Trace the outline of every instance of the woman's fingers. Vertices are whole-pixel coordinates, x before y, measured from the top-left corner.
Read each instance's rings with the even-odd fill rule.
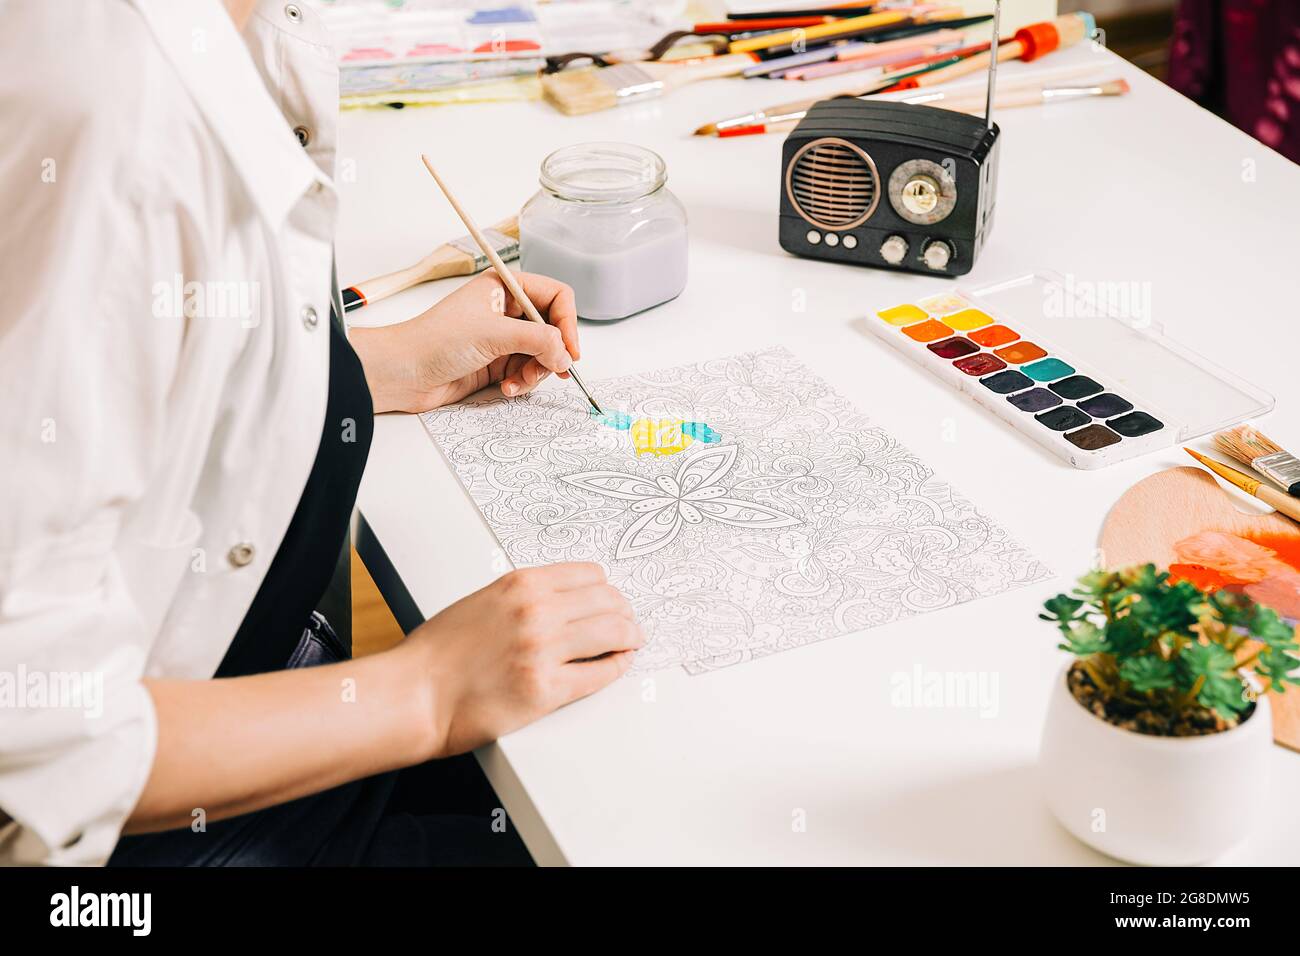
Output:
[[[500,385],[502,393],[508,397],[521,394],[529,388],[522,373],[525,366],[529,363],[535,361],[532,357],[519,354],[513,354],[504,360],[504,367],[500,377]]]
[[[577,326],[576,301],[571,287],[547,276],[529,273],[515,273],[515,277],[519,282],[525,293],[548,323],[559,330],[564,344],[572,359],[577,360],[580,355]],[[507,296],[507,316],[522,316],[523,311],[519,303],[515,302],[512,296]]]
[[[506,576],[527,585],[545,589],[554,592],[562,592],[604,583],[606,577],[603,569],[599,564],[592,562],[563,562],[554,564],[514,571]]]
[[[507,396],[514,396],[526,393],[534,388],[551,373],[536,358],[516,354],[508,364],[501,385],[502,392]]]
[[[597,583],[568,590],[557,596],[560,616],[563,620],[574,621],[610,614],[617,614],[634,621],[635,616],[630,603],[616,588],[606,583]]]
[[[571,662],[584,661],[612,653],[637,650],[645,643],[641,628],[636,622],[618,614],[606,614],[586,618],[568,625],[565,629],[561,648],[564,660]]]
[[[571,663],[561,668],[561,692],[565,699],[565,704],[589,695],[609,684],[626,673],[632,662],[634,656],[632,651],[623,651],[591,660]]]
[[[553,326],[504,317],[494,317],[486,344],[489,351],[498,356],[517,354],[534,357],[543,368],[558,373],[567,371],[572,362],[559,330]]]

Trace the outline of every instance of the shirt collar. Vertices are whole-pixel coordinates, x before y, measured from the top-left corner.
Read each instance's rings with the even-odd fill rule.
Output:
[[[329,182],[313,161],[308,157],[273,100],[232,20],[218,0],[196,3],[173,0],[132,0],[162,51],[175,68],[179,78],[245,184],[259,211],[273,227],[282,223],[304,192],[315,182]]]

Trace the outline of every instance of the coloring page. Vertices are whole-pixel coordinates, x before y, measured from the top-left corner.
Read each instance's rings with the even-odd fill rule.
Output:
[[[580,392],[570,382],[553,379],[531,396],[488,398],[424,414],[423,421],[516,568],[575,559],[598,562],[632,603],[649,639],[633,669],[638,672],[677,665],[698,673],[998,593],[1051,576],[1044,566],[894,438],[877,427],[784,349],[777,348],[592,384],[606,415],[589,416]]]

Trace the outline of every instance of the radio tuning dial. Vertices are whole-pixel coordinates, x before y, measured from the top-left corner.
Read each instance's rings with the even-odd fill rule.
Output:
[[[901,191],[901,202],[907,210],[917,216],[925,216],[931,213],[939,203],[940,197],[940,190],[938,184],[931,177],[924,175],[915,175],[905,183]]]
[[[952,249],[948,242],[936,239],[928,241],[923,249],[922,257],[926,265],[932,270],[941,271],[946,269],[952,257]]]
[[[880,248],[880,254],[885,261],[892,265],[899,265],[905,258],[908,251],[908,242],[900,235],[891,235],[885,239]]]

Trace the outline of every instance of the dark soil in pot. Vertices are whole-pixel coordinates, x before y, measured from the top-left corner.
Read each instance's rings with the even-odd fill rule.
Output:
[[[1154,736],[1177,737],[1199,736],[1217,733],[1237,727],[1251,716],[1256,708],[1254,702],[1238,719],[1226,720],[1210,709],[1198,706],[1179,714],[1171,715],[1134,702],[1107,697],[1100,689],[1080,663],[1076,661],[1067,672],[1067,685],[1074,698],[1093,715],[1121,729]]]

